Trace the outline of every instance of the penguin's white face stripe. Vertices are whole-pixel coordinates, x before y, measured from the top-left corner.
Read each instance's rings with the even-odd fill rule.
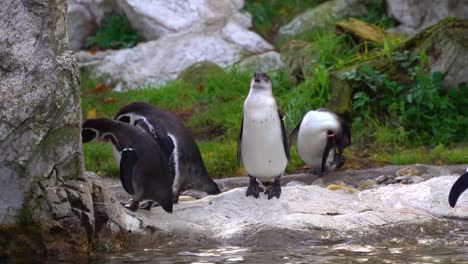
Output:
[[[114,138],[115,142],[119,143],[119,142],[114,134],[110,132],[105,132],[107,133],[104,133],[98,138],[102,141],[106,141],[105,137],[108,136],[110,136]],[[111,141],[110,143],[113,145]]]
[[[146,118],[146,117],[143,116],[135,113],[130,112],[121,115],[117,117],[117,120],[121,119],[123,117],[127,117],[130,119],[130,123],[131,125],[135,125],[135,122],[138,120],[142,120],[149,128],[151,133],[156,137],[157,137],[155,130],[151,123],[148,122]]]
[[[175,174],[173,183],[172,188],[174,194],[179,188],[180,182],[180,176],[179,161],[178,144],[175,136],[169,133],[168,134],[168,135],[171,139],[172,140],[174,145],[174,149],[170,159],[173,159],[174,163],[175,170]]]

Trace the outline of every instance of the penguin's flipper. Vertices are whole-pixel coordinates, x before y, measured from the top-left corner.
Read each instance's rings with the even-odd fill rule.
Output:
[[[138,158],[135,150],[129,149],[124,149],[122,152],[121,156],[120,167],[120,177],[122,184],[122,185],[126,192],[132,195],[134,194],[134,190],[132,180],[133,176],[134,168],[137,162]]]
[[[155,129],[142,119],[137,119],[134,124],[135,126],[140,128],[142,129],[152,136],[152,137],[160,146],[163,150],[167,158],[169,159],[174,150],[175,146],[174,142],[172,140],[165,131],[160,131],[159,129]]]
[[[327,143],[324,150],[322,157],[321,168],[321,173],[322,175],[325,173],[326,167],[326,163],[330,152],[334,147],[334,138],[335,136],[332,131],[328,131],[327,134]]]
[[[240,130],[240,132],[238,137],[237,154],[237,158],[238,164],[240,167],[241,159],[241,146],[242,140],[243,128],[243,124],[244,118],[242,114],[242,116]]]
[[[290,153],[289,144],[286,131],[284,124],[284,122],[285,116],[283,115],[279,109],[278,110],[278,114],[280,119],[282,134],[283,144],[285,153],[288,160],[290,160]]]
[[[448,199],[449,201],[450,206],[453,208],[456,204],[459,197],[464,191],[468,189],[468,172],[466,172],[466,173],[459,177],[455,183],[453,185],[450,191]]]
[[[291,133],[290,135],[289,146],[291,147],[295,138],[296,137],[303,120],[303,118],[302,118],[294,129]]]

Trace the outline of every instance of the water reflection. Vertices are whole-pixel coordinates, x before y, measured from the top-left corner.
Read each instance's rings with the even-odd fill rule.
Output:
[[[304,263],[421,263],[468,263],[468,248],[458,246],[425,246],[383,247],[379,247],[367,245],[345,245],[323,246],[317,246],[298,248],[281,249],[269,248],[249,248],[229,246],[213,248],[175,249],[147,249],[130,253],[99,255],[93,257],[90,261],[92,263],[110,263],[114,264],[127,263],[188,263],[192,264],[225,263],[283,263],[287,264]]]

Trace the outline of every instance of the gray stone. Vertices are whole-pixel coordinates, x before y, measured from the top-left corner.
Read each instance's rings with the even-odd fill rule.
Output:
[[[280,54],[274,51],[270,51],[262,54],[256,55],[251,56],[241,61],[238,65],[239,69],[246,71],[253,72],[272,72],[280,70],[285,68],[285,66],[281,59]]]
[[[116,51],[98,52],[94,55],[83,51],[76,54],[83,67],[91,67],[96,74],[104,76],[114,86],[116,90],[124,90],[136,88],[149,85],[157,86],[165,84],[168,80],[174,80],[184,69],[193,64],[202,61],[210,61],[217,64],[222,67],[227,67],[239,61],[244,55],[249,54],[249,47],[244,47],[226,40],[219,33],[184,33],[180,34],[171,35],[159,40],[142,43],[130,49],[124,49]]]
[[[445,17],[451,16],[463,18],[468,18],[468,2],[463,0],[462,1],[456,0],[436,0],[432,1],[410,0],[387,0],[387,11],[389,16],[397,20],[401,24],[393,30],[400,33],[413,34],[421,31],[434,24]]]
[[[408,167],[406,167],[399,170],[394,174],[397,176],[414,176],[419,174],[419,172],[417,168],[412,166]]]
[[[307,185],[303,182],[299,181],[290,181],[292,182],[288,182],[285,186],[287,187],[300,186],[305,186]]]
[[[398,176],[400,177],[396,177],[395,180],[397,182],[408,181],[412,178],[408,176]]]
[[[167,35],[184,32],[201,32],[212,31],[213,28],[221,29],[226,25],[232,24],[240,27],[246,29],[251,26],[250,17],[239,11],[243,6],[243,1],[219,0],[208,0],[204,1],[196,0],[175,0],[171,1],[157,0],[123,0],[116,2],[122,11],[123,10],[128,18],[133,28],[138,30],[145,40],[156,40]],[[243,30],[236,29],[235,32],[239,32]]]
[[[320,27],[329,26],[333,25],[333,22],[353,16],[359,16],[366,15],[368,11],[367,6],[373,1],[365,0],[331,0],[323,3],[314,8],[308,10],[294,18],[290,23],[280,28],[279,32],[282,37],[310,33]]]
[[[389,179],[388,178],[386,175],[382,175],[376,178],[376,180],[377,184],[381,184]]]
[[[67,21],[67,32],[70,48],[75,51],[83,48],[87,38],[93,31],[96,26],[99,25],[104,15],[113,12],[118,12],[119,10],[114,0],[68,0]]]
[[[170,245],[175,246],[216,244],[223,243],[246,246],[284,246],[313,245],[327,243],[367,243],[372,240],[378,243],[389,242],[393,240],[404,241],[415,234],[420,238],[431,237],[434,230],[447,232],[453,228],[467,231],[467,226],[457,221],[449,221],[453,218],[468,220],[468,214],[463,205],[468,203],[468,195],[461,196],[458,207],[452,208],[448,205],[447,196],[450,187],[458,177],[452,176],[441,176],[419,184],[407,185],[393,185],[367,190],[352,194],[345,192],[332,191],[318,186],[304,186],[284,187],[280,199],[268,199],[263,193],[259,199],[245,196],[245,188],[237,188],[216,196],[209,196],[199,200],[179,203],[175,205],[173,214],[169,214],[158,208],[154,208],[150,211],[138,210],[133,217],[141,221],[140,231],[152,230],[151,234],[146,233],[146,239],[153,237],[157,240],[159,246]]]

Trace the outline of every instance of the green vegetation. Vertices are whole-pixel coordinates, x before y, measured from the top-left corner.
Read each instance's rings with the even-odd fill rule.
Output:
[[[297,15],[305,11],[306,9],[314,7],[326,0],[310,0],[306,1],[296,0],[251,0],[245,2],[244,10],[252,14],[254,29],[257,32],[267,39],[272,39],[279,29],[282,26],[289,22]]]
[[[342,74],[341,78],[353,81],[353,91],[359,91],[354,94],[353,111],[356,116],[354,120],[354,127],[363,127],[363,123],[379,128],[383,125],[386,129],[377,129],[377,141],[383,144],[385,140],[392,144],[399,144],[410,141],[414,145],[428,144],[432,145],[445,144],[452,142],[460,142],[468,140],[468,135],[465,131],[468,127],[468,108],[466,101],[468,90],[465,83],[455,88],[444,88],[440,71],[429,74],[423,71],[424,65],[419,63],[420,56],[415,56],[406,51],[402,53],[395,52],[393,58],[398,64],[399,70],[407,73],[398,80],[392,80],[385,74],[373,69],[366,65]]]
[[[134,29],[132,29],[125,15],[123,14],[109,14],[102,19],[101,23],[92,36],[88,37],[85,46],[86,48],[105,49],[110,49],[127,48],[132,47],[139,43],[142,39]]]

